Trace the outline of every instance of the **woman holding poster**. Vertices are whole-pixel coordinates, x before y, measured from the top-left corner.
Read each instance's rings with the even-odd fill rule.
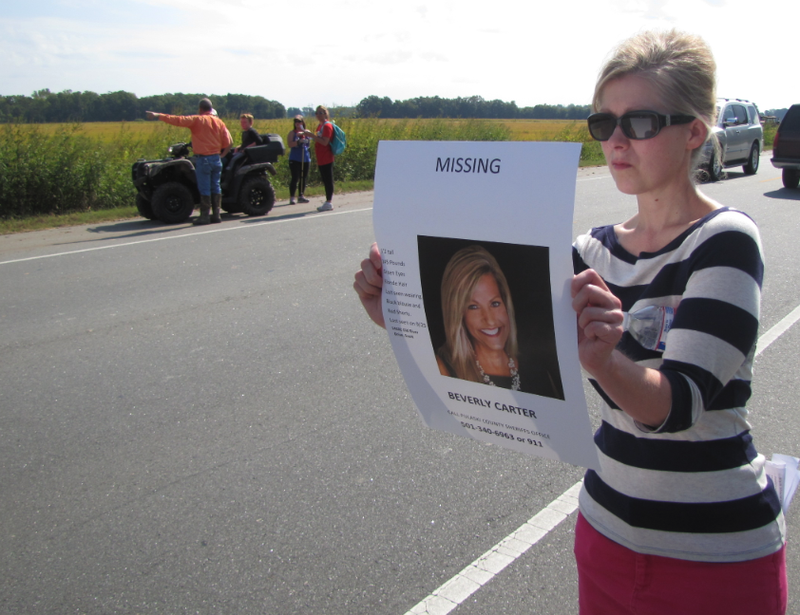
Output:
[[[578,317],[579,360],[606,402],[596,439],[600,469],[587,471],[581,492],[575,540],[581,614],[658,614],[704,615],[708,613],[784,615],[787,605],[784,519],[779,499],[764,470],[765,460],[754,448],[745,404],[751,393],[752,367],[759,320],[763,262],[758,228],[748,216],[717,203],[701,193],[692,179],[703,145],[710,138],[716,113],[715,63],[709,47],[698,37],[673,31],[641,33],[620,44],[602,70],[595,88],[589,131],[601,143],[613,179],[621,193],[637,196],[637,212],[625,222],[593,229],[574,243],[573,305]],[[623,315],[650,305],[677,308],[663,350],[647,350],[623,329]],[[383,325],[381,306],[382,277],[380,253],[374,245],[356,276],[354,287],[372,320]]]
[[[638,212],[622,224],[598,227],[575,240],[576,275],[572,284],[573,306],[578,315],[579,361],[605,396],[603,422],[596,437],[601,467],[585,474],[575,541],[581,613],[756,613],[779,615],[786,610],[785,523],[776,492],[765,474],[765,458],[756,452],[746,417],[759,317],[763,262],[757,225],[746,214],[725,207],[700,193],[692,178],[716,117],[715,63],[709,47],[699,37],[673,32],[640,34],[622,43],[600,73],[588,122],[591,135],[600,142],[618,190],[637,197]],[[622,328],[623,314],[651,305],[677,309],[662,352],[644,349]]]

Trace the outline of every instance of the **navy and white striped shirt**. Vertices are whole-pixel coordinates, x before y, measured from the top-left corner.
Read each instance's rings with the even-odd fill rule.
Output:
[[[775,492],[764,471],[764,457],[755,451],[744,405],[751,394],[752,368],[759,321],[763,260],[757,225],[744,213],[723,207],[707,215],[658,252],[633,255],[620,246],[612,226],[599,227],[576,239],[573,250],[576,273],[589,268],[595,269],[622,303],[622,309],[631,312],[649,305],[671,306],[677,310],[663,353],[642,348],[626,331],[617,348],[636,363],[662,371],[672,387],[672,407],[663,425],[649,427],[636,423],[593,383],[605,400],[602,423],[595,436],[602,470],[586,472],[579,508],[589,523],[608,538],[637,552],[696,561],[724,562],[743,561],[766,556],[780,549],[785,539],[785,521]]]

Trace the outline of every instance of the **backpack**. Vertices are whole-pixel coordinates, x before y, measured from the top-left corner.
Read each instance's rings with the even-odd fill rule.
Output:
[[[334,133],[333,137],[330,142],[331,151],[335,156],[342,154],[346,147],[346,134],[339,126],[332,122],[329,122],[333,125]]]

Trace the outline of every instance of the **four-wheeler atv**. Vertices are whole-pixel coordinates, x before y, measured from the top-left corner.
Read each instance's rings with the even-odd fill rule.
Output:
[[[169,148],[170,157],[151,161],[140,159],[132,165],[132,179],[137,190],[136,203],[140,215],[148,219],[156,219],[166,223],[180,223],[187,220],[200,200],[194,168],[195,160],[189,154],[190,143],[177,143]],[[276,175],[273,163],[286,152],[280,135],[267,134],[261,136],[264,144],[246,148],[241,155],[234,156],[229,153],[223,160],[223,169],[221,177],[222,209],[229,213],[243,213],[249,216],[265,215],[272,209],[275,199],[274,191],[267,174]]]

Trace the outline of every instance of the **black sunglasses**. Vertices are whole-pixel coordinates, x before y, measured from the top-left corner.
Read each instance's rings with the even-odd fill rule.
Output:
[[[653,111],[641,110],[643,111],[630,111],[618,117],[608,113],[594,113],[587,118],[589,132],[594,139],[600,141],[606,141],[611,138],[617,126],[621,127],[623,134],[628,138],[634,140],[643,140],[652,138],[658,135],[661,129],[666,126],[691,123],[696,117],[688,115],[663,115]]]

